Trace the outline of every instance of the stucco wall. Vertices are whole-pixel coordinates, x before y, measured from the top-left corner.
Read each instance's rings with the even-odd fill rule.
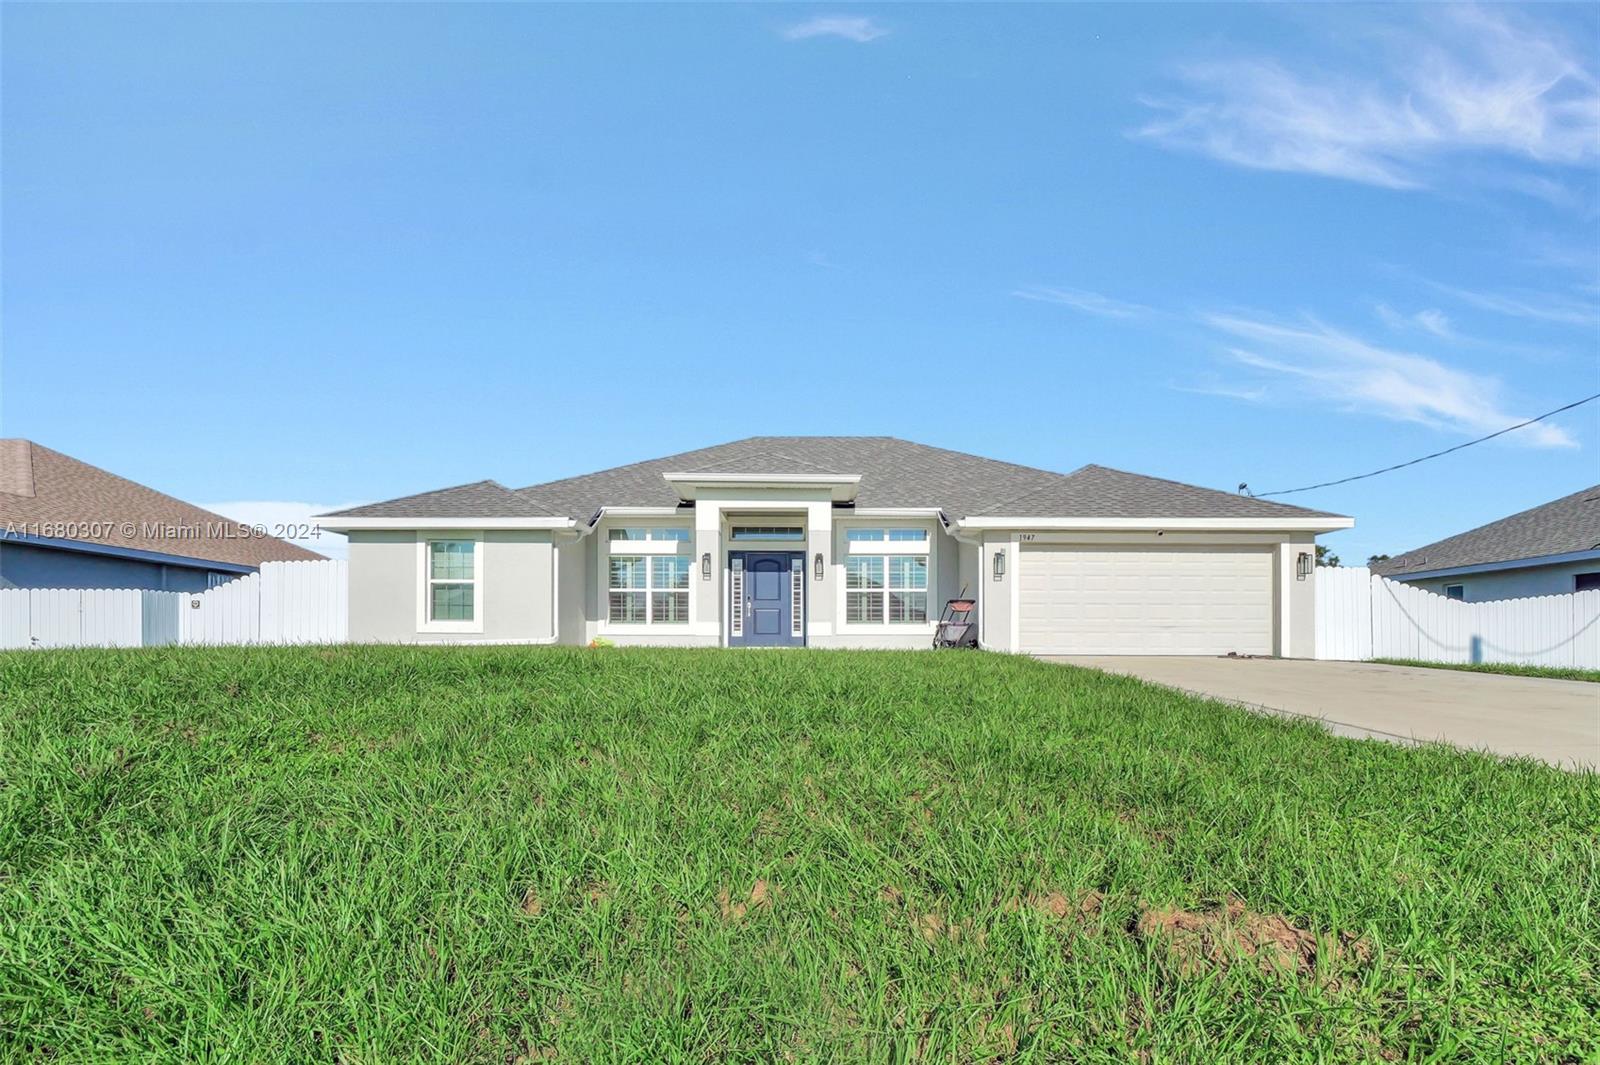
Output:
[[[1570,593],[1574,591],[1574,578],[1577,574],[1600,572],[1600,558],[1576,562],[1411,581],[1403,575],[1391,575],[1390,579],[1409,584],[1443,596],[1447,585],[1463,584],[1465,601],[1476,602]]]
[[[421,531],[352,531],[349,535],[349,631],[352,642],[550,642],[552,638],[552,599],[555,556],[549,531],[491,530],[482,534],[482,584],[478,591],[482,632],[431,632],[418,628],[418,601],[421,584],[418,539],[462,535]]]

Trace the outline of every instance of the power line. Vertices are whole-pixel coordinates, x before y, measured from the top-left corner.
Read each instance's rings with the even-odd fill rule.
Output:
[[[1482,437],[1404,462],[1373,471],[1304,487],[1260,493],[1249,493],[1246,485],[1241,485],[1241,491],[1258,498],[1298,493],[1347,483],[1380,475],[1431,460],[1498,437],[1599,399],[1600,392],[1535,417]]]

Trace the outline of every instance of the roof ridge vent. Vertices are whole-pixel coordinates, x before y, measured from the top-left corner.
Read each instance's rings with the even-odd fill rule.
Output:
[[[35,488],[31,441],[20,438],[0,440],[0,493],[32,498],[36,495]]]

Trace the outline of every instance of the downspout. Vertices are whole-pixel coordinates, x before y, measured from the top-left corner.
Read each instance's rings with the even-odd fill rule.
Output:
[[[551,582],[552,594],[551,619],[552,629],[551,644],[559,644],[560,640],[559,622],[560,618],[560,553],[552,537],[552,569]],[[597,512],[593,521],[586,525],[580,527],[574,518],[572,526],[561,532],[573,534],[569,543],[574,549],[584,539],[594,531],[597,526],[600,512]]]
[[[975,540],[968,535],[964,535],[959,531],[957,523],[951,522],[941,509],[940,517],[947,533],[959,543],[974,546],[977,550],[977,570],[975,574],[976,593],[979,617],[979,648],[987,649],[986,631],[987,623],[986,596],[984,592],[985,582],[983,578],[983,544],[981,538]]]

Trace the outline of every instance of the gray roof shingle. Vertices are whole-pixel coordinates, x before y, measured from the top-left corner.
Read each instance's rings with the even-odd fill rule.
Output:
[[[1375,572],[1386,576],[1548,556],[1600,548],[1600,485],[1595,485],[1551,502],[1512,515],[1391,558],[1372,567]]]
[[[1321,517],[1326,513],[1091,465],[1067,475],[889,437],[754,437],[511,491],[491,481],[350,509],[339,516],[567,516],[586,522],[603,506],[672,507],[680,498],[662,476],[669,473],[860,474],[856,505],[861,508],[938,507],[952,518],[979,516],[1068,517]]]
[[[532,500],[492,480],[476,482],[346,509],[326,514],[321,517],[461,517],[465,518],[536,517],[562,516],[546,509],[542,509]]]

